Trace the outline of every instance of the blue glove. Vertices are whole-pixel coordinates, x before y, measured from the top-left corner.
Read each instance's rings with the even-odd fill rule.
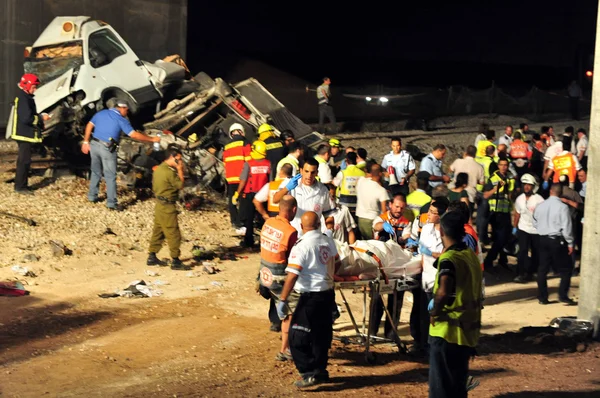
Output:
[[[396,234],[395,233],[394,227],[387,221],[383,223],[383,230],[389,234],[392,235]]]
[[[302,176],[301,174],[297,174],[296,176],[292,177],[289,181],[286,186],[286,189],[290,192],[295,189],[298,185],[298,183]]]
[[[419,252],[424,255],[432,256],[433,253],[427,248],[423,245],[419,245]]]
[[[406,243],[406,247],[408,248],[410,247],[414,247],[418,246],[418,241],[411,238],[409,238]]]
[[[542,184],[542,186],[543,190],[547,190],[549,187],[549,183],[548,181],[544,181]]]
[[[513,227],[512,232],[513,235],[517,235],[517,227]]]
[[[282,320],[286,318],[287,316],[288,315],[286,310],[287,302],[285,301],[280,300],[277,304],[276,307],[277,314],[280,320],[281,319]]]
[[[432,298],[428,304],[428,308],[427,308],[430,313],[433,310],[434,306],[434,299]]]

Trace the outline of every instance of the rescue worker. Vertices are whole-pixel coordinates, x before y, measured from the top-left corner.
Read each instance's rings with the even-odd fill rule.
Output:
[[[389,194],[381,184],[382,174],[381,166],[375,163],[369,162],[365,178],[360,178],[357,183],[357,202],[356,215],[358,219],[358,227],[363,240],[373,239],[373,220],[380,214],[385,213],[389,199]]]
[[[238,191],[240,180],[240,176],[243,168],[246,161],[250,160],[251,144],[246,140],[244,127],[239,123],[233,123],[229,129],[229,134],[230,142],[225,145],[222,156],[225,169],[225,174],[227,183],[228,203],[228,208],[230,216],[231,225],[236,231],[237,235],[245,235],[246,231],[244,228],[240,219],[237,207],[232,201],[234,194]]]
[[[346,146],[345,152],[346,156],[349,152],[356,152],[356,149],[352,146],[348,146],[347,148]],[[340,166],[340,170],[345,170],[347,166],[346,160],[345,158],[341,161]],[[358,164],[358,159],[357,162]]]
[[[330,155],[329,164],[332,172],[332,176],[337,174],[339,172],[342,160],[344,160],[346,155],[344,151],[342,151],[343,147],[340,140],[335,138],[333,138],[328,141],[330,148]]]
[[[329,167],[328,162],[330,158],[330,149],[329,145],[325,144],[321,144],[317,149],[317,153],[314,157],[319,164],[318,169],[318,177],[321,183],[326,184],[331,184],[333,179],[331,172],[331,168]]]
[[[183,188],[184,180],[184,167],[181,151],[175,147],[170,147],[166,152],[167,158],[153,171],[153,182],[152,187],[156,200],[154,216],[154,223],[149,246],[149,255],[147,261],[147,266],[165,266],[168,264],[158,259],[156,255],[160,250],[165,239],[166,238],[172,260],[171,265],[171,269],[178,270],[188,269],[183,264],[179,258],[180,254],[181,236],[178,221],[176,203],[179,196],[179,191]]]
[[[336,119],[334,113],[333,108],[330,103],[330,98],[331,94],[330,87],[331,81],[329,77],[324,77],[323,82],[316,90],[317,94],[317,98],[319,111],[319,132],[325,135],[326,133],[324,123],[326,116],[331,126],[331,134],[336,134],[337,130]]]
[[[522,123],[519,125],[519,129],[516,130],[516,132],[520,132],[522,136],[523,141],[527,141],[527,134],[532,133],[534,132],[532,131],[530,131],[529,128],[528,124],[524,123]]]
[[[282,159],[277,163],[276,170],[278,174],[281,168],[285,164],[290,164],[292,167],[292,176],[297,175],[300,169],[300,164],[299,160],[303,157],[303,146],[298,142],[293,141],[288,146],[288,154]]]
[[[510,216],[512,208],[511,195],[514,189],[514,179],[509,176],[508,171],[508,159],[498,159],[498,169],[490,178],[484,189],[484,199],[488,200],[490,216],[490,222],[492,226],[492,237],[493,243],[491,248],[488,252],[484,262],[486,268],[491,269],[493,263],[500,254],[499,265],[504,267],[508,267],[508,261],[507,256],[503,249],[507,243],[511,232],[511,220]]]
[[[495,150],[496,146],[493,142],[495,134],[495,130],[489,130],[484,134],[486,135],[486,139],[478,142],[477,145],[476,160],[480,160],[478,159],[486,156],[486,151],[487,147],[491,145]]]
[[[417,189],[408,195],[406,198],[408,209],[412,211],[415,220],[418,218],[420,213],[420,209],[425,205],[431,201],[431,196],[426,193],[429,184],[428,183],[430,175],[427,171],[420,171],[417,175]]]
[[[451,182],[449,177],[443,173],[442,162],[447,152],[446,147],[442,144],[437,144],[433,149],[431,153],[424,157],[422,161],[421,160],[420,170],[428,172],[430,174],[429,181],[429,187],[428,194],[434,188],[442,184]]]
[[[286,271],[287,275],[277,308],[281,320],[289,315],[288,302],[293,290],[300,297],[292,316],[289,334],[289,342],[294,362],[302,378],[294,384],[301,388],[329,381],[329,375],[327,369],[328,353],[332,340],[333,310],[335,306],[334,281],[333,276],[341,265],[335,244],[332,239],[321,233],[320,217],[316,212],[308,211],[301,216],[302,237],[291,250]]]
[[[587,170],[587,166],[588,152],[589,143],[587,135],[586,130],[580,127],[577,132],[578,140],[576,146],[575,154],[581,165],[583,169]]]
[[[335,206],[330,199],[330,194],[328,188],[323,184],[316,180],[318,166],[318,162],[313,158],[308,158],[304,164],[301,173],[291,178],[286,185],[276,193],[273,198],[273,203],[279,203],[282,197],[288,193],[296,198],[297,202],[297,211],[296,216],[291,224],[297,229],[300,236],[302,232],[300,219],[305,212],[310,211],[314,211],[319,217],[324,216],[326,225],[328,229],[333,229],[333,218],[329,215]]]
[[[129,109],[129,103],[124,100],[117,99],[115,108],[101,110],[95,114],[85,127],[84,139],[81,150],[84,154],[91,154],[91,175],[89,189],[87,197],[89,201],[94,203],[98,201],[99,186],[102,175],[104,175],[107,194],[107,206],[110,210],[121,211],[122,209],[117,202],[117,152],[121,131],[136,141],[151,143],[160,143],[160,137],[151,137],[135,130],[126,117]]]
[[[365,172],[357,167],[356,163],[357,161],[357,156],[355,152],[351,152],[346,155],[347,168],[339,172],[333,181],[333,185],[337,186],[337,197],[340,204],[348,207],[350,211],[354,216],[356,212],[357,196],[357,191],[356,189],[358,180],[365,176]]]
[[[41,83],[36,75],[27,73],[22,76],[18,85],[20,89],[17,93],[14,103],[13,113],[11,116],[12,125],[6,127],[11,130],[11,138],[18,142],[18,153],[14,188],[16,193],[29,195],[33,194],[28,185],[28,178],[31,162],[31,154],[33,146],[42,142],[41,129],[43,129],[43,122],[49,119],[49,115],[45,114],[38,115],[36,105],[34,99],[34,95],[38,87]]]
[[[513,141],[513,129],[511,125],[505,127],[505,133],[498,140],[498,144],[500,145],[502,144],[506,146],[506,147],[510,147]]]
[[[410,153],[402,149],[402,143],[400,138],[396,137],[391,139],[391,147],[392,151],[384,156],[381,164],[384,171],[385,169],[384,176],[389,178],[392,173],[398,182],[398,186],[394,192],[403,194],[406,197],[409,193],[409,181],[411,177],[415,172],[416,166],[414,160],[410,154]]]
[[[526,173],[529,167],[529,160],[532,155],[532,150],[530,146],[525,142],[522,139],[521,133],[517,132],[514,136],[514,139],[510,146],[509,155],[513,162],[515,168],[516,174],[516,178],[520,181],[521,177]]]
[[[279,211],[279,204],[273,203],[273,198],[276,192],[277,192],[284,187],[292,176],[292,166],[289,164],[284,164],[277,175],[276,179],[263,186],[255,196],[253,202],[257,212],[266,220],[277,215]],[[267,210],[265,210],[263,203],[267,202]]]
[[[292,359],[289,347],[289,330],[291,314],[287,315],[283,320],[279,319],[276,307],[279,295],[281,294],[285,277],[285,270],[290,253],[297,240],[297,230],[289,223],[295,216],[297,205],[294,197],[287,195],[282,198],[279,207],[279,211],[277,216],[267,219],[262,227],[260,240],[261,254],[259,277],[261,295],[270,300],[269,318],[271,322],[271,330],[280,329],[282,333],[281,340],[281,348],[275,359],[279,361],[284,361]],[[298,297],[294,295],[288,295],[287,301],[290,308],[295,309]]]
[[[533,218],[534,225],[540,236],[540,260],[537,278],[539,303],[543,305],[551,304],[548,299],[547,278],[548,271],[552,269],[558,272],[560,276],[559,293],[559,302],[569,305],[577,305],[575,301],[568,297],[573,266],[571,256],[574,249],[574,241],[571,218],[568,207],[559,199],[562,194],[562,186],[558,184],[553,184],[550,189],[550,197],[536,207]]]
[[[251,145],[251,159],[245,162],[240,177],[240,181],[237,190],[232,198],[232,203],[237,206],[239,197],[239,210],[240,220],[243,224],[245,228],[244,240],[240,243],[241,247],[254,248],[254,220],[256,211],[253,201],[255,194],[262,188],[269,183],[271,172],[271,165],[268,159],[266,159],[266,145],[263,141],[257,140]]]
[[[516,198],[515,203],[515,210],[513,234],[518,237],[519,251],[517,257],[517,275],[513,281],[516,283],[524,283],[533,280],[533,275],[537,270],[539,266],[539,235],[533,224],[533,215],[537,206],[544,201],[543,197],[537,193],[539,185],[535,177],[530,174],[524,174],[521,179],[523,193]],[[530,265],[528,264],[530,248],[532,253]]]
[[[577,171],[582,168],[577,157],[567,150],[562,150],[554,156],[548,164],[544,180],[544,189],[547,189],[548,181],[552,175],[554,184],[558,183],[560,176],[565,175],[568,177],[569,183],[569,187],[573,190],[576,181]],[[571,143],[571,138],[567,136],[563,136],[562,143],[562,148],[569,148]]]
[[[263,124],[259,126],[258,132],[259,136],[259,140],[264,142],[266,146],[267,153],[266,158],[270,162],[272,166],[277,165],[281,159],[283,159],[286,155],[286,151],[283,142],[278,138],[275,135],[273,126],[267,124]],[[273,180],[276,178],[277,173],[276,169],[272,167],[270,179]]]
[[[457,212],[448,212],[441,219],[440,233],[445,251],[437,259],[437,270],[433,292],[434,297],[428,307],[431,315],[429,333],[430,354],[429,367],[429,397],[467,397],[469,361],[474,354],[480,334],[481,325],[482,281],[483,275],[477,256],[462,241],[465,233],[462,223],[461,215]]]
[[[295,137],[294,133],[290,130],[283,130],[281,133],[280,138],[283,142],[284,146],[284,151],[285,155],[287,155],[289,151],[288,149],[289,145],[293,142],[295,142]]]

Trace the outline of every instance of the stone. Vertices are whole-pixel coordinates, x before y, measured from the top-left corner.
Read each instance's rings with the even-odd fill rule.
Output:
[[[35,262],[39,261],[40,257],[35,254],[31,253],[24,256],[23,261],[28,262]]]

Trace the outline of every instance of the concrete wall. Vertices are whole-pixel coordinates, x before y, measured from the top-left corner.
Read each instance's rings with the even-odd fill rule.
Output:
[[[57,16],[83,15],[102,20],[113,26],[128,43],[141,59],[151,61],[173,54],[181,54],[185,59],[187,30],[187,0],[6,0],[1,0],[0,8],[0,129],[4,127],[8,118],[9,104],[15,96],[16,85],[23,72],[22,64],[24,47],[31,45],[51,20]]]

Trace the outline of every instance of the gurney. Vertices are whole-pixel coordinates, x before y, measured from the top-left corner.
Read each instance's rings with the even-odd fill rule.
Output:
[[[398,293],[417,288],[420,282],[416,277],[422,273],[420,256],[415,258],[410,251],[402,249],[394,240],[383,242],[370,240],[368,241],[358,241],[352,245],[336,242],[342,265],[336,274],[334,285],[342,300],[354,329],[355,334],[350,336],[344,336],[334,333],[334,338],[345,344],[355,343],[364,346],[366,362],[371,363],[375,362],[375,357],[371,351],[371,345],[379,343],[396,343],[400,353],[406,353],[406,346],[401,340],[397,330],[397,324],[391,315],[396,312],[396,300]],[[393,308],[388,308],[386,301],[382,300],[384,312],[392,325],[393,335],[393,340],[376,336],[369,334],[370,314],[374,313],[377,304],[382,294],[390,294],[394,295]],[[354,293],[363,292],[362,304],[362,322],[359,326],[344,292],[350,290]]]

